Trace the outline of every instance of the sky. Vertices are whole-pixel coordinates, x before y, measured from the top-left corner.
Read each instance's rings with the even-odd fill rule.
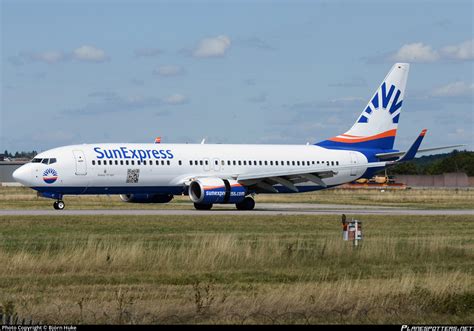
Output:
[[[152,142],[159,135],[165,143],[198,143],[205,137],[207,143],[292,144],[314,143],[345,132],[351,127],[393,64],[408,61],[411,65],[395,146],[398,150],[407,148],[423,128],[429,129],[421,148],[466,143],[466,149],[474,151],[474,38],[472,1],[227,1],[66,1],[44,1],[0,0],[1,20],[1,38],[0,151],[41,151],[68,144],[114,142]]]

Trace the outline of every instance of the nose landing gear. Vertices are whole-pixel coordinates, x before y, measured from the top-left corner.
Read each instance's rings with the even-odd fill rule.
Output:
[[[59,210],[63,210],[65,208],[65,204],[64,201],[60,200],[56,201],[53,204],[54,209]]]

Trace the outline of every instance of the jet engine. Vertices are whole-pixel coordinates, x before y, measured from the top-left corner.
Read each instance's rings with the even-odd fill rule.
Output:
[[[200,179],[193,180],[189,186],[189,194],[190,198],[195,204],[232,203],[238,203],[244,200],[247,193],[246,188],[234,180],[230,180],[218,178],[200,178]]]

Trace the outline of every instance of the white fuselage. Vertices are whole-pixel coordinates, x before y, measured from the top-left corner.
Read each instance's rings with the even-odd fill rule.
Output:
[[[289,171],[312,167],[320,167],[336,173],[333,177],[324,179],[325,184],[329,187],[353,181],[361,176],[367,169],[363,166],[369,162],[363,154],[357,151],[333,150],[313,145],[238,145],[216,144],[85,144],[61,147],[42,152],[35,157],[34,161],[23,166],[14,174],[18,181],[41,192],[53,192],[63,194],[114,194],[153,193],[186,194],[185,182],[191,178],[202,177],[215,177],[233,179],[240,175],[260,173],[272,173],[276,171]],[[297,183],[300,192],[322,189],[311,182]],[[275,185],[279,192],[287,192],[284,186]]]

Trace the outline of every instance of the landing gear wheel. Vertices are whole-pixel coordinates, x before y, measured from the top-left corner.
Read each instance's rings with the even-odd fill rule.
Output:
[[[236,203],[236,208],[239,210],[253,210],[255,206],[255,201],[254,199],[250,197],[246,197],[245,199],[238,203]]]
[[[194,203],[194,206],[196,210],[210,210],[212,208],[213,204],[206,204]]]
[[[56,200],[53,204],[54,209],[59,210],[63,210],[65,207],[65,203],[61,200],[57,201]]]

